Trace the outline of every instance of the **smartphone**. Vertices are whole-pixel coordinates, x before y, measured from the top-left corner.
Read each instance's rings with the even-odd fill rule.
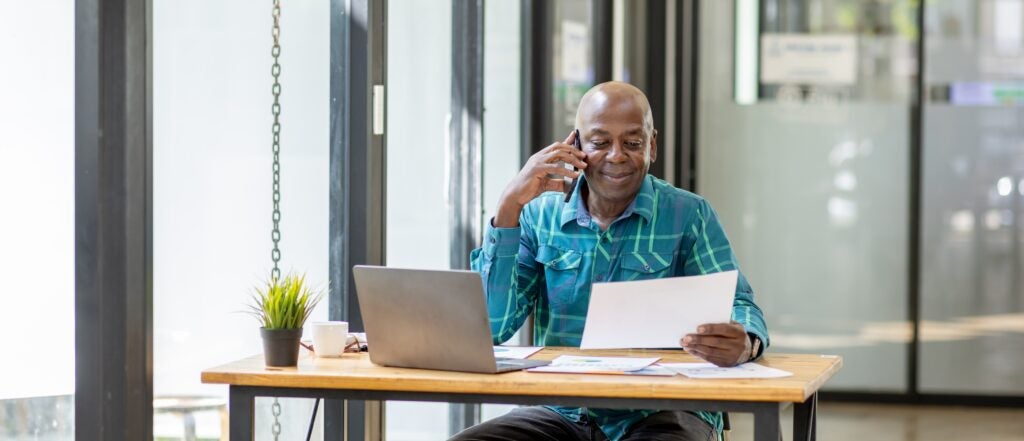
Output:
[[[568,203],[575,188],[578,178],[564,178],[567,183],[564,189],[565,193],[564,203]],[[575,128],[574,133],[574,147],[578,150],[582,150],[579,130]],[[573,171],[579,171],[575,166],[571,166]]]

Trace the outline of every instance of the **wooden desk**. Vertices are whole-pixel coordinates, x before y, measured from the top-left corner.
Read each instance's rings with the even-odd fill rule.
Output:
[[[383,367],[372,364],[365,352],[336,358],[300,357],[298,368],[266,368],[261,355],[202,371],[202,382],[230,385],[230,432],[235,439],[251,441],[253,433],[254,401],[255,396],[295,397],[358,400],[391,400],[538,405],[543,404],[579,407],[742,412],[755,414],[755,441],[777,441],[779,437],[779,415],[784,406],[794,403],[794,439],[799,440],[815,440],[817,390],[842,367],[842,359],[835,356],[767,354],[759,363],[792,372],[794,376],[778,379],[711,380],[690,379],[682,376],[668,377],[531,373],[522,371],[500,374],[478,374]],[[609,356],[662,357],[662,362],[691,362],[700,360],[681,351],[621,350],[581,351],[575,348],[547,348],[530,358],[551,359],[564,354],[580,354]]]

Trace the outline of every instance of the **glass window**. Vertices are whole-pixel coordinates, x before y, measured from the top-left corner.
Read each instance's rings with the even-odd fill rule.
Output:
[[[498,201],[506,186],[519,172],[523,160],[521,156],[521,95],[522,91],[521,68],[521,3],[501,0],[485,1],[484,12],[485,17],[484,36],[484,99],[482,181],[483,199],[483,222],[488,223],[495,214]],[[516,406],[506,405],[484,404],[481,411],[481,421],[505,414]],[[530,344],[521,336],[514,336],[508,344]]]
[[[452,52],[452,5],[449,1],[393,0],[388,3],[387,100],[387,265],[399,267],[445,269],[450,267],[449,215],[451,207],[447,199],[449,180],[449,120],[451,112]],[[484,103],[482,181],[484,220],[488,221],[507,182],[518,173],[521,164],[520,153],[520,6],[518,2],[486,2],[484,9]],[[388,440],[421,440],[446,438],[449,433],[449,405],[442,403],[387,402],[386,432]],[[512,406],[483,405],[483,419],[506,413]]]
[[[757,302],[765,311],[775,352],[837,353],[845,356],[845,368],[827,385],[831,389],[905,391],[910,326],[907,319],[909,137],[916,40],[913,1],[855,1],[739,0],[701,3],[697,167],[697,190],[713,204],[725,225],[740,262],[755,291]]]
[[[0,49],[6,61],[3,68],[4,105],[0,107],[0,130],[5,139],[0,144],[0,163],[9,165],[0,176],[4,207],[0,222],[4,242],[0,263],[4,276],[4,319],[0,321],[0,344],[5,362],[0,382],[0,438],[15,440],[45,439],[69,440],[74,438],[75,350],[74,277],[74,7],[73,1],[29,2],[3,2],[4,13],[0,15]]]
[[[451,22],[452,12],[450,0],[390,0],[388,4],[387,18],[388,24],[387,73],[387,180],[386,261],[389,266],[410,268],[449,269],[449,205],[446,199],[448,192],[448,124],[451,99]],[[385,407],[386,435],[389,440],[426,440],[443,439],[448,436],[448,405],[443,403],[388,402]]]
[[[241,0],[219,2],[193,1],[153,2],[154,284],[154,395],[157,399],[174,396],[227,398],[225,386],[200,384],[200,370],[263,352],[256,322],[243,311],[254,286],[267,278],[271,267],[271,65],[271,5]],[[281,193],[281,271],[306,272],[309,281],[326,285],[328,254],[329,2],[284,2],[281,18]],[[314,400],[282,400],[282,439],[304,439]],[[154,417],[155,438],[181,439],[184,428],[182,417],[162,412],[157,406]],[[222,421],[218,411],[204,411],[194,414],[198,438],[220,439]],[[272,439],[272,398],[257,399],[256,439]],[[322,301],[310,320],[326,320],[328,302]]]
[[[1024,2],[1017,0],[961,0],[928,3],[925,78],[930,97],[924,111],[924,145],[922,171],[922,220],[920,387],[923,392],[1016,395],[1024,394],[1024,371],[1018,368],[1024,361],[1024,294],[1022,288],[1024,233],[1024,133],[1022,126],[1024,90]]]

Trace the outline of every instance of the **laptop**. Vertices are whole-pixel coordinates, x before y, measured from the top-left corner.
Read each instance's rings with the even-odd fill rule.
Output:
[[[419,270],[357,265],[353,269],[357,295],[369,346],[369,355],[372,363],[387,366],[482,373],[499,373],[546,365],[549,361],[496,358],[494,354],[485,297],[480,274],[469,271]]]

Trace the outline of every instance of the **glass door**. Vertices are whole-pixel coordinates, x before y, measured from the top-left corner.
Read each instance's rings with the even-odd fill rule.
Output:
[[[841,354],[846,366],[827,386],[831,389],[904,392],[908,386],[908,349],[912,330],[908,318],[909,153],[916,58],[915,2],[911,0],[875,1],[740,0],[701,2],[698,94],[697,191],[716,207],[770,326],[773,351]]]
[[[925,82],[929,92],[923,120],[921,291],[920,387],[922,392],[1024,396],[1024,355],[1020,350],[1024,345],[1024,257],[1024,92],[1024,0],[949,0],[926,2],[926,31]]]

